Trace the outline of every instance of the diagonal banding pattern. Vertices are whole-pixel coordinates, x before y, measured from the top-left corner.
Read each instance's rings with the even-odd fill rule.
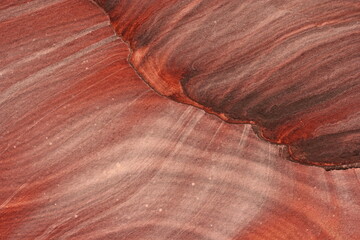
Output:
[[[6,19],[0,23],[0,73],[0,148],[0,239],[81,239],[130,239],[219,240],[255,239],[359,239],[359,169],[349,169],[345,171],[327,171],[286,161],[284,147],[268,143],[258,138],[249,124],[229,124],[199,109],[172,101],[155,93],[140,79],[128,63],[129,48],[113,32],[106,16],[97,6],[85,0],[64,0],[58,1],[36,0],[2,0],[0,8]],[[202,6],[200,1],[191,1],[190,6],[180,13],[183,17]],[[150,4],[157,2],[158,11],[164,8],[165,1],[143,1]],[[142,18],[150,18],[152,9],[148,8]],[[351,124],[343,124],[344,130],[351,131]],[[208,4],[209,9],[216,11],[217,5]],[[131,11],[144,11],[141,7],[135,9],[127,6]],[[133,12],[120,16],[137,17]],[[328,132],[335,132],[338,125],[334,125]],[[121,1],[123,5],[136,1]],[[200,68],[195,61],[191,67]],[[172,24],[181,20],[174,18]],[[354,117],[350,122],[358,123]]]

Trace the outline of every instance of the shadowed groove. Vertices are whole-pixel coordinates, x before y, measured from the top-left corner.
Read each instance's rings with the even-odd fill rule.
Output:
[[[132,53],[129,59],[134,68],[143,79],[160,94],[182,103],[193,105],[232,123],[245,123],[256,124],[259,129],[259,136],[273,143],[286,144],[292,161],[332,169],[357,167],[360,160],[359,149],[357,136],[352,137],[341,132],[341,128],[359,111],[358,107],[360,99],[357,89],[359,85],[357,67],[359,60],[357,53],[360,48],[357,40],[359,31],[360,5],[353,1],[315,1],[299,0],[291,2],[265,1],[253,2],[245,1],[240,4],[230,0],[223,3],[217,0],[187,1],[162,1],[157,5],[135,1],[125,6],[116,2],[99,0],[100,7],[107,3],[108,13],[116,31],[129,45]],[[329,125],[339,133],[336,143],[341,146],[337,151],[333,151],[331,136],[326,131]],[[211,24],[214,34],[208,35],[209,41],[203,41],[203,36]],[[337,68],[345,70],[337,76],[326,73]],[[317,146],[316,150],[306,148],[303,143],[309,144],[316,141]],[[347,125],[358,132],[358,124]],[[348,143],[341,138],[351,138],[354,144]],[[346,67],[349,61],[353,61],[352,70]],[[223,28],[219,21],[227,21],[227,27]],[[346,108],[342,102],[351,102]],[[257,15],[264,15],[263,19],[257,19]],[[287,85],[293,86],[292,90],[288,91]],[[324,132],[315,131],[322,127]],[[150,14],[144,18],[145,11]],[[222,41],[211,41],[222,38]]]

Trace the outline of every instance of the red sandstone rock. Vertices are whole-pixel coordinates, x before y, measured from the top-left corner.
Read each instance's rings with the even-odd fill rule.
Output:
[[[129,48],[113,31],[105,14],[95,5],[85,0],[17,1],[4,0],[0,4],[0,142],[0,239],[197,239],[235,240],[243,239],[358,239],[360,235],[360,219],[359,168],[340,171],[325,171],[321,168],[300,165],[286,160],[286,150],[284,146],[271,144],[258,138],[249,124],[229,124],[199,109],[173,101],[156,93],[140,79],[128,63]],[[139,3],[137,9],[129,7],[137,1],[122,1],[132,12],[122,15],[136,17],[135,11],[143,11]],[[159,3],[153,13],[160,11],[163,6]],[[152,13],[143,13],[143,18],[150,18]],[[152,4],[160,1],[143,1]]]

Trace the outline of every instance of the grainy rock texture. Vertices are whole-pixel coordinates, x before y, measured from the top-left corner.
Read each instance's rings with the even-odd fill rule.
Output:
[[[0,240],[58,239],[191,240],[293,239],[360,239],[360,209],[359,168],[332,172],[287,161],[287,147],[260,140],[250,124],[230,124],[197,108],[176,102],[156,93],[140,79],[127,60],[130,53],[129,47],[114,33],[107,16],[98,6],[86,0],[1,0],[0,5]],[[267,71],[280,62],[271,62],[267,57],[276,54],[267,40],[263,43],[268,55],[250,54],[254,59],[241,59],[242,51],[253,51],[250,44],[246,49],[231,49],[229,29],[235,28],[234,42],[238,41],[240,24],[225,23],[225,18],[212,19],[212,13],[227,7],[229,16],[241,16],[234,12],[248,11],[252,4],[239,6],[233,4],[221,6],[216,3],[191,1],[198,8],[177,4],[173,1],[134,1],[120,1],[117,7],[107,4],[107,9],[128,20],[128,25],[115,24],[118,32],[123,26],[123,38],[135,45],[134,37],[143,35],[142,46],[136,45],[131,61],[141,71],[154,67],[161,67],[161,72],[180,84],[181,88],[171,90],[185,101],[190,96],[202,104],[198,90],[201,85],[212,84],[200,75],[216,77],[216,72],[207,72],[208,67],[235,61],[230,52],[238,54],[240,62],[244,61],[243,68],[251,71],[251,65],[264,60],[263,71]],[[341,76],[345,88],[350,82],[350,70],[356,61],[353,57],[358,42],[351,37],[358,25],[347,23],[355,17],[341,4],[336,8],[339,13],[347,12],[343,27],[329,26],[334,35],[329,35],[328,41],[340,47],[342,38],[349,32],[349,38],[344,41],[353,51],[338,52],[337,48],[326,45],[335,52],[327,61],[338,61],[338,65],[348,62],[347,67],[335,69],[328,77],[334,80],[334,88],[340,84],[332,74]],[[173,3],[173,14],[189,15],[192,21],[205,22],[203,18],[207,13],[209,24],[222,24],[223,28],[214,25],[214,35],[204,30],[203,45],[193,49],[179,46],[186,43],[177,38],[190,38],[187,22],[179,16],[169,18],[169,3]],[[262,30],[255,34],[269,35],[262,26],[272,17],[276,20],[283,3],[279,0],[273,7],[261,5],[259,0],[259,13],[269,11],[257,25]],[[190,64],[199,72],[181,83],[174,77],[177,65],[180,73]],[[237,88],[225,84],[226,77],[239,84],[247,78],[231,78],[239,65],[233,62],[220,83],[235,92]],[[289,102],[292,98],[281,83],[270,89],[270,83],[264,83],[264,91],[281,91]],[[333,124],[335,133],[341,122],[350,130],[357,127],[356,117]],[[304,74],[310,67],[319,68],[317,61],[312,64],[300,59],[295,61]],[[209,45],[206,39],[217,44],[224,40],[222,51],[205,50]],[[146,29],[159,32],[158,39],[147,40]],[[254,28],[256,14],[242,17]],[[264,95],[258,95],[248,106],[253,110]],[[342,1],[349,8],[358,6],[358,1]],[[220,103],[222,96],[215,96],[209,103]],[[350,101],[343,106],[351,110],[357,107]],[[298,34],[278,42],[296,41]],[[177,32],[167,37],[163,28]],[[228,106],[240,101],[241,95],[234,94],[240,99],[230,101]],[[134,60],[136,56],[143,56],[143,64]],[[181,95],[180,89],[188,89],[186,95]],[[254,48],[261,45],[261,41],[252,43]],[[352,91],[349,87],[346,92],[354,98]],[[200,60],[194,62],[195,50]],[[147,20],[137,23],[131,18]],[[149,43],[159,41],[157,48]],[[127,7],[128,11],[121,12],[121,6]],[[301,50],[293,49],[294,57]],[[296,70],[287,70],[290,77]],[[319,47],[314,50],[323,57]],[[279,55],[275,59],[290,59]],[[350,139],[351,135],[342,134],[344,138]],[[345,147],[340,141],[336,148]],[[211,54],[219,56],[210,61]],[[328,4],[319,4],[325,8],[330,8]],[[154,65],[156,55],[160,62]],[[324,106],[333,100],[324,100]],[[306,95],[313,92],[300,90]],[[290,9],[287,3],[284,13]],[[284,77],[281,81],[293,81]],[[268,99],[270,105],[276,100]],[[153,78],[160,81],[168,78]],[[168,72],[172,65],[174,72]],[[167,41],[175,41],[173,46]],[[137,35],[130,34],[141,30]],[[273,73],[280,74],[282,69]]]

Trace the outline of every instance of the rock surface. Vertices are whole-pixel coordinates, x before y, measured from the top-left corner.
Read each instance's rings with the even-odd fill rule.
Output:
[[[143,82],[128,63],[129,47],[114,33],[104,12],[93,3],[83,0],[2,0],[0,6],[0,154],[0,239],[137,239],[192,239],[196,240],[279,239],[360,239],[360,209],[359,168],[340,171],[326,171],[321,168],[305,166],[288,161],[286,148],[260,139],[249,124],[229,124],[197,108],[176,102],[158,94]],[[129,5],[137,1],[123,1]]]

